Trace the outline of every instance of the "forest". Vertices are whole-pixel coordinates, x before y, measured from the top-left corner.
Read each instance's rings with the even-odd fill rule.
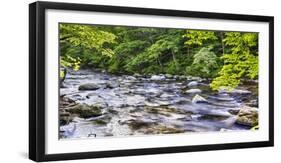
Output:
[[[239,85],[243,79],[248,80],[258,79],[258,33],[252,33],[215,31],[209,31],[186,29],[174,29],[158,28],[136,27],[114,26],[106,26],[67,24],[62,23],[60,26],[60,66],[77,70],[81,68],[94,68],[103,69],[110,73],[117,74],[138,74],[145,75],[160,74],[183,75],[196,76],[212,80],[210,85],[213,90],[217,90],[221,87],[231,90]],[[60,76],[64,76],[63,71]]]

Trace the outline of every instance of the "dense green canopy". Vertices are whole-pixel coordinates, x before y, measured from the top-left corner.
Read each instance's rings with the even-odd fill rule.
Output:
[[[61,66],[71,68],[76,70],[80,68],[97,68],[104,69],[111,73],[126,74],[132,74],[136,73],[143,74],[160,74],[189,75],[210,78],[212,81],[210,86],[216,91],[222,86],[228,89],[232,89],[239,85],[242,79],[254,79],[258,77],[258,37],[257,33],[230,32],[175,29],[159,28],[131,27],[111,26],[82,25],[74,24],[60,24],[60,60]]]

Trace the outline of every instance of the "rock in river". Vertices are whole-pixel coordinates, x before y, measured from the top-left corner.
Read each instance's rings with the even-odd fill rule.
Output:
[[[152,75],[151,78],[151,80],[164,80],[165,78],[165,76],[157,75]]]
[[[101,108],[96,106],[84,104],[79,104],[77,105],[76,105],[72,107],[66,108],[67,111],[72,114],[78,114],[79,116],[79,117],[83,118],[87,118],[100,116],[102,115],[101,110]]]
[[[258,109],[254,107],[244,106],[242,106],[237,116],[237,120],[236,123],[244,125],[253,127],[254,126],[258,125]]]
[[[78,89],[81,90],[96,90],[100,88],[101,86],[95,83],[88,83],[80,85]]]
[[[199,83],[196,81],[192,81],[188,83],[188,87],[197,86]]]
[[[204,98],[201,96],[197,94],[193,97],[192,102],[193,103],[207,103],[208,101]]]
[[[170,79],[173,78],[173,75],[169,74],[165,74],[165,77]]]
[[[190,89],[185,92],[187,93],[199,93],[203,92],[199,89]]]

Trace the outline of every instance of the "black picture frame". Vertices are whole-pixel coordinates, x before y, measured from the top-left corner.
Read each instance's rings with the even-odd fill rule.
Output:
[[[160,9],[143,8],[112,6],[95,5],[66,3],[46,2],[35,2],[29,5],[29,159],[36,161],[52,161],[59,160],[82,159],[91,158],[112,157],[121,156],[144,155],[151,154],[172,153],[198,151],[218,150],[227,149],[247,148],[260,147],[274,146],[274,113],[273,109],[274,105],[274,82],[273,78],[274,70],[274,18],[269,16],[246,15],[204,12],[184,11]],[[263,22],[269,22],[269,84],[268,88],[269,94],[269,141],[224,144],[202,145],[190,146],[168,147],[141,149],[125,150],[107,151],[75,153],[53,154],[45,154],[45,147],[45,81],[46,77],[45,72],[45,33],[47,29],[45,29],[45,13],[47,9],[77,11],[88,11],[117,13],[130,14],[153,15],[184,17],[232,20]]]

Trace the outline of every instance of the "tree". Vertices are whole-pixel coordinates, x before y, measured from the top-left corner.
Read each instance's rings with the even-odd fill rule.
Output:
[[[158,28],[136,27],[89,25],[83,25],[60,23],[60,60],[61,66],[76,70],[81,67],[88,68],[95,68],[104,69],[112,73],[124,73],[131,74],[135,73],[146,74],[150,74],[165,73],[181,75],[185,74],[209,78],[214,78],[211,84],[212,89],[217,90],[222,86],[231,89],[239,85],[242,79],[253,79],[257,78],[258,72],[257,33],[228,32],[214,31],[192,30]]]
[[[257,78],[258,74],[258,66],[257,37],[257,33],[250,33],[230,32],[226,32],[224,41],[226,46],[230,47],[230,53],[225,54],[221,58],[224,62],[223,66],[219,73],[219,76],[212,81],[211,85],[212,89],[217,90],[221,87],[223,87],[230,90],[236,87],[240,84],[242,78],[246,78],[251,79]]]
[[[187,74],[191,75],[195,75],[203,77],[212,77],[216,76],[217,70],[219,67],[218,63],[217,62],[218,58],[214,52],[212,52],[210,47],[204,47],[200,49],[200,51],[193,56],[194,58],[192,65],[187,67]]]
[[[188,50],[187,52],[189,57],[191,53],[192,55],[193,50],[191,50],[195,47],[199,47],[198,46],[202,47],[206,42],[210,42],[214,41],[218,39],[214,32],[209,31],[197,30],[186,30],[186,33],[182,36],[187,39],[184,43],[187,46]]]
[[[215,40],[219,39],[215,36],[215,32],[208,31],[192,30],[187,30],[187,33],[182,37],[186,37],[188,39],[185,43],[186,45],[191,46],[195,45],[199,46],[203,45],[203,43],[207,41]]]
[[[142,73],[167,73],[167,72],[171,73],[175,73],[179,70],[179,66],[177,58],[177,55],[180,55],[181,49],[183,46],[183,40],[182,36],[183,32],[182,30],[174,29],[153,29],[153,36],[145,35],[149,37],[142,41],[146,42],[145,46],[140,46],[145,48],[141,51],[139,51],[139,55],[131,59],[126,66],[126,70],[131,71],[136,71],[143,70]],[[149,29],[144,31],[150,31]]]
[[[115,41],[116,36],[114,34],[101,30],[96,27],[89,25],[66,24],[61,24],[59,25],[60,29],[60,36],[61,56],[60,61],[62,66],[75,68],[76,69],[80,66],[76,64],[81,62],[81,60],[77,57],[76,59],[75,55],[77,55],[77,51],[83,51],[86,49],[93,49],[95,50],[102,55],[106,55],[107,56],[112,57],[113,53],[111,49],[106,47],[106,44],[114,43]],[[72,66],[74,65],[75,67]]]

